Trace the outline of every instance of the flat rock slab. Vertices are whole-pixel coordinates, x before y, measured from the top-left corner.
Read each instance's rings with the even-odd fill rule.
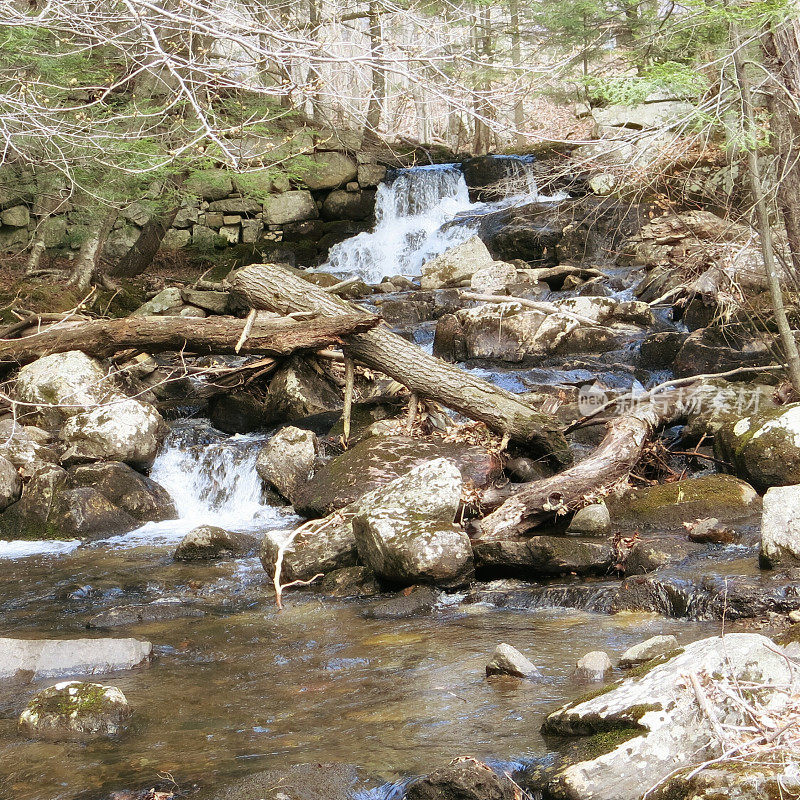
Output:
[[[204,616],[205,612],[198,608],[176,601],[169,600],[143,604],[113,607],[90,618],[87,623],[87,628],[112,628],[138,624],[163,622],[178,619]]]
[[[74,639],[57,640],[49,639],[22,639],[0,638],[0,679],[33,680],[83,674],[101,674],[134,668],[148,661],[152,653],[152,643],[132,638]]]

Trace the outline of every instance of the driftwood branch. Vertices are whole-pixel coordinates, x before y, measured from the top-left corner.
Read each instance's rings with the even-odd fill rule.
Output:
[[[557,419],[535,409],[521,398],[428,354],[420,348],[379,325],[367,332],[346,335],[344,348],[347,355],[359,363],[387,374],[419,396],[430,398],[473,419],[483,422],[493,431],[527,445],[534,454],[547,456],[557,467],[571,463],[572,457]],[[244,267],[237,272],[231,282],[231,290],[252,307],[285,313],[315,311],[322,315],[352,314],[355,306],[330,294],[277,265],[262,264]]]
[[[46,355],[78,349],[93,357],[107,358],[122,350],[138,350],[146,352],[181,351],[203,354],[233,354],[247,325],[246,320],[217,316],[204,319],[173,317],[133,317],[118,319],[102,319],[83,322],[67,327],[53,327],[23,338],[0,340],[0,365],[11,366],[23,365]],[[340,343],[347,336],[357,331],[367,331],[379,321],[372,315],[351,313],[310,320],[267,320],[254,323],[239,352],[246,354],[284,356],[301,349],[318,349]]]

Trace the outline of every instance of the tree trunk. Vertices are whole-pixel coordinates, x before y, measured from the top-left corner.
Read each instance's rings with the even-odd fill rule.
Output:
[[[371,89],[365,124],[365,133],[374,135],[377,131],[380,122],[386,90],[386,77],[382,64],[382,53],[383,47],[380,15],[377,3],[371,2],[369,6],[368,25],[371,53]]]
[[[786,229],[791,257],[796,272],[800,275],[800,113],[797,108],[800,103],[800,18],[795,16],[768,30],[763,37],[764,56],[766,64],[773,76],[773,83],[768,94],[768,105],[771,117],[770,124],[774,137],[774,145],[778,178],[777,199]]]
[[[762,182],[757,149],[758,129],[749,80],[746,73],[741,53],[741,40],[735,25],[731,25],[732,55],[736,79],[741,93],[742,120],[747,148],[746,153],[747,175],[756,212],[757,228],[760,236],[767,284],[791,383],[796,392],[800,393],[800,352],[789,324],[784,305],[779,267],[774,251],[773,240],[765,191]]]
[[[152,262],[156,255],[167,231],[171,226],[179,210],[179,206],[176,206],[169,211],[162,215],[155,216],[146,222],[135,244],[117,263],[112,265],[104,272],[111,277],[124,278],[135,277],[145,272]]]
[[[474,30],[474,42],[476,78],[476,90],[473,97],[473,105],[475,116],[475,132],[472,151],[478,155],[487,154],[491,149],[491,131],[488,122],[492,107],[490,99],[491,89],[491,82],[488,76],[488,72],[492,62],[491,23],[491,10],[487,5],[477,14]]]
[[[509,0],[510,31],[511,41],[511,60],[515,70],[515,78],[518,83],[521,77],[522,66],[520,26],[519,0]],[[523,100],[521,90],[517,86],[517,95],[515,99],[513,115],[515,132],[515,139],[518,147],[523,147],[526,141],[523,131],[525,127]]]
[[[679,392],[670,392],[660,396],[657,403],[650,404],[610,423],[609,431],[593,453],[572,467],[549,478],[527,484],[476,525],[480,530],[482,540],[512,539],[525,533],[545,520],[550,519],[561,509],[571,511],[583,506],[587,496],[602,496],[603,490],[609,489],[621,480],[626,479],[641,457],[644,447],[660,426],[680,414]]]
[[[0,365],[5,368],[22,365],[49,354],[78,350],[96,358],[107,358],[122,350],[139,350],[150,353],[168,351],[185,351],[201,354],[250,354],[284,356],[301,349],[315,350],[341,343],[344,337],[356,331],[367,331],[378,322],[378,317],[355,313],[304,320],[256,320],[240,349],[236,348],[245,328],[246,320],[231,317],[185,318],[175,316],[157,317],[135,317],[93,320],[68,327],[52,327],[19,339],[0,341]]]
[[[380,326],[368,332],[347,336],[345,350],[348,356],[370,368],[382,371],[422,397],[428,397],[473,419],[483,422],[492,430],[529,446],[534,454],[547,456],[557,467],[571,463],[571,454],[557,421],[551,416],[537,411],[515,395],[492,385],[430,355],[405,339]],[[262,264],[242,268],[233,277],[232,290],[252,306],[282,313],[314,311],[329,315],[353,313],[353,306],[276,265]]]
[[[90,230],[86,239],[81,246],[76,263],[72,270],[68,283],[80,291],[86,291],[91,284],[97,270],[102,250],[118,216],[118,210],[113,208],[108,211],[104,217],[100,217],[96,223]]]

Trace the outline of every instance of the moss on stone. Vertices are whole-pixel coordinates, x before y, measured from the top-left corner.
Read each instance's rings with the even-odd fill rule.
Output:
[[[99,684],[83,683],[72,683],[60,689],[54,687],[50,690],[46,690],[33,698],[29,706],[30,711],[39,716],[47,714],[72,715],[80,716],[85,714],[98,713],[104,711],[108,704],[105,687]],[[69,692],[72,687],[78,687],[74,693]]]
[[[800,623],[799,623],[792,626],[778,635],[774,637],[774,641],[778,644],[783,646],[800,641]]]

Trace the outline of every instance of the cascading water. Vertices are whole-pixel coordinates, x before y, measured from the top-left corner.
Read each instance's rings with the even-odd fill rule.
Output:
[[[255,468],[258,453],[269,437],[262,434],[227,437],[200,420],[176,423],[151,469],[151,477],[169,492],[175,503],[178,519],[165,522],[149,523],[129,533],[109,540],[122,545],[159,543],[167,544],[178,540],[192,528],[202,525],[212,525],[234,531],[257,531],[286,526],[291,520],[280,507],[267,505],[263,500],[262,482]]]
[[[379,184],[376,197],[376,225],[371,232],[362,233],[332,247],[326,267],[331,272],[354,274],[369,283],[378,283],[382,278],[395,275],[419,275],[423,264],[431,258],[468,239],[474,234],[477,224],[472,224],[469,219],[513,203],[562,199],[539,196],[531,159],[508,156],[500,156],[506,164],[510,196],[496,203],[471,203],[463,172],[458,165],[450,164],[416,167],[400,170],[390,182]],[[463,216],[463,224],[448,224]]]
[[[376,199],[376,224],[373,231],[360,234],[336,245],[330,250],[328,268],[332,271],[357,274],[367,282],[376,283],[386,276],[405,274],[410,275],[419,274],[422,265],[426,260],[467,239],[471,234],[469,230],[453,228],[443,232],[442,226],[471,206],[463,173],[454,165],[441,165],[401,170],[391,183],[383,183],[378,187]]]

